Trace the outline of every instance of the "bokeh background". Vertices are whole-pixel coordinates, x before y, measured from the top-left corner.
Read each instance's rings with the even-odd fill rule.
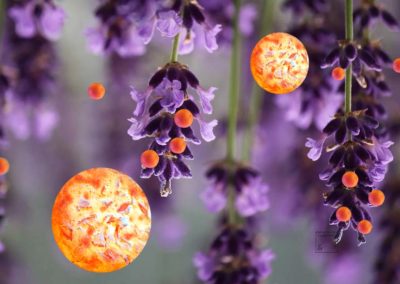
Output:
[[[150,45],[145,55],[130,59],[95,56],[88,51],[83,31],[95,22],[92,12],[97,1],[60,1],[68,15],[62,38],[56,44],[60,59],[59,75],[60,87],[56,94],[48,99],[54,103],[60,115],[59,123],[51,138],[45,142],[32,138],[21,141],[10,136],[10,146],[6,152],[12,168],[8,177],[9,190],[6,202],[7,215],[0,236],[7,249],[0,257],[0,284],[62,284],[141,283],[162,284],[199,283],[192,262],[193,253],[205,248],[214,236],[216,216],[207,212],[199,199],[199,193],[208,185],[203,173],[210,162],[223,156],[225,147],[224,136],[224,121],[226,117],[229,76],[230,48],[224,45],[212,55],[200,50],[181,58],[197,75],[205,86],[215,86],[219,88],[214,103],[215,109],[214,116],[221,121],[216,141],[193,148],[197,159],[190,163],[194,177],[190,180],[182,180],[174,183],[174,193],[166,200],[158,196],[158,182],[139,180],[139,154],[146,148],[146,141],[134,141],[126,134],[134,104],[129,95],[129,84],[143,89],[153,71],[169,58],[170,47],[168,39],[158,39]],[[91,167],[112,167],[126,172],[138,182],[149,197],[152,209],[153,225],[151,236],[146,247],[138,259],[124,269],[110,274],[94,274],[83,271],[69,263],[59,251],[53,239],[50,223],[52,205],[58,191],[67,180],[78,172]],[[287,207],[304,201],[288,190],[283,190],[281,186],[297,172],[287,170],[299,157],[287,155],[293,144],[304,146],[304,139],[291,123],[286,122],[272,95],[266,94],[263,111],[266,121],[260,128],[254,149],[257,156],[263,158],[255,161],[265,175],[265,181],[270,184],[272,203],[261,224],[266,243],[277,255],[268,284],[323,284],[332,263],[327,260],[335,257],[335,253],[317,253],[315,247],[316,233],[330,231],[322,222],[316,222],[315,214],[303,211],[294,213]],[[355,249],[359,263],[354,264],[357,281],[348,284],[370,283],[374,273],[374,264],[382,237],[378,228],[373,235],[369,236],[367,245]],[[399,118],[398,76],[389,70],[387,74],[388,80],[394,91],[394,96],[385,100],[392,122]],[[256,38],[244,38],[243,83],[242,101],[246,103],[250,94],[251,84],[248,65],[249,48]],[[386,49],[394,57],[399,56],[400,36],[396,33],[390,33],[378,26],[373,34],[384,40]],[[273,31],[286,31],[291,15],[280,9],[281,1],[275,1]],[[95,102],[87,98],[86,87],[93,81],[102,81],[107,88],[107,95],[103,100]],[[400,16],[400,2],[395,0],[388,0],[384,3],[394,15]],[[318,215],[322,218],[329,217],[329,210],[321,206]],[[395,178],[398,164],[396,160],[387,179]],[[398,145],[391,150],[399,157]],[[343,266],[350,266],[354,263],[343,262]],[[244,119],[245,112],[240,112],[240,119]]]

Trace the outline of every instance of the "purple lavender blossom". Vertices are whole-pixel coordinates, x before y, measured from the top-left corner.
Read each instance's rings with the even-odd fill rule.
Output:
[[[27,1],[23,5],[15,4],[11,1],[8,9],[10,16],[7,20],[8,29],[4,36],[4,51],[2,57],[2,69],[5,73],[8,82],[6,91],[3,97],[8,105],[7,110],[2,113],[3,127],[11,130],[17,138],[25,139],[33,135],[40,139],[48,139],[58,121],[58,116],[51,105],[44,99],[49,95],[56,92],[56,78],[57,58],[52,41],[58,37],[63,21],[59,18],[64,12],[50,1],[43,2]],[[35,9],[34,13],[33,30],[32,36],[21,35],[21,19],[15,15]],[[29,22],[33,22],[31,18],[23,18]]]
[[[254,237],[248,228],[236,229],[225,226],[214,240],[209,250],[205,253],[201,252],[197,252],[193,259],[194,265],[197,269],[198,278],[205,283],[215,284],[220,283],[240,284],[243,283],[258,283],[269,276],[271,272],[271,262],[275,257],[271,250],[257,251],[254,247]]]
[[[178,126],[174,121],[175,112],[185,110],[193,114],[194,120],[198,122],[201,136],[207,142],[211,141],[216,138],[212,130],[217,124],[216,119],[209,122],[204,121],[203,114],[209,114],[213,111],[210,102],[214,97],[215,88],[211,88],[207,91],[200,85],[199,81],[193,73],[185,66],[177,62],[172,62],[157,71],[150,80],[147,89],[143,92],[139,92],[134,89],[131,91],[132,98],[136,103],[136,108],[133,113],[133,117],[129,120],[132,124],[128,132],[134,141],[146,137],[150,137],[154,139],[149,148],[157,153],[160,158],[158,165],[154,169],[144,168],[142,172],[142,178],[148,178],[153,175],[157,176],[161,183],[161,195],[164,196],[171,194],[171,179],[192,178],[191,171],[183,161],[185,159],[193,159],[193,156],[188,145],[183,153],[177,155],[169,150],[169,142],[176,137],[182,137],[188,142],[195,144],[200,144],[201,140],[195,136],[191,126],[184,128]],[[202,107],[198,107],[193,96],[189,95],[191,90],[197,91]]]
[[[265,211],[269,208],[268,187],[262,180],[258,172],[253,169],[248,167],[238,166],[233,175],[234,184],[236,191],[235,206],[238,213],[243,217],[249,217]],[[230,176],[228,168],[221,163],[218,163],[207,171],[206,176],[211,182],[211,186],[206,189],[201,195],[202,200],[209,211],[214,213],[222,211],[226,207],[227,203],[228,188],[230,185]]]
[[[17,4],[11,7],[8,11],[8,15],[15,23],[16,34],[22,38],[32,38],[37,35],[39,35],[49,40],[57,40],[60,36],[64,25],[65,13],[63,9],[51,1],[45,1],[29,0],[22,4]]]

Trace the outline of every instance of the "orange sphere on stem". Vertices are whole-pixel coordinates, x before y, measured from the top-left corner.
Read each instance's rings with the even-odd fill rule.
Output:
[[[385,199],[385,195],[384,194],[381,190],[375,189],[369,193],[368,199],[370,204],[374,206],[380,206],[384,203]]]
[[[358,223],[357,228],[358,232],[365,235],[370,233],[371,232],[373,227],[371,222],[367,220],[363,220]]]
[[[340,67],[337,67],[332,70],[332,74],[331,74],[334,79],[340,81],[342,81],[345,77],[345,71],[344,69]]]
[[[8,160],[6,158],[0,157],[0,175],[6,175],[9,170],[10,165],[9,164]]]
[[[342,182],[345,187],[349,188],[353,188],[357,186],[359,181],[359,179],[357,175],[354,171],[348,171],[344,173],[342,177]]]
[[[349,208],[344,206],[343,206],[339,208],[338,208],[336,212],[336,218],[341,222],[346,222],[350,220],[352,215],[352,214]]]
[[[400,73],[400,58],[396,58],[393,62],[393,69],[396,73]]]
[[[189,110],[185,109],[182,109],[177,112],[176,113],[174,117],[174,121],[177,126],[181,128],[186,128],[190,127],[193,123],[193,115]]]
[[[88,88],[88,94],[91,99],[95,100],[99,100],[102,99],[105,95],[105,91],[106,93],[105,87],[100,83],[92,83]]]
[[[170,151],[176,154],[180,154],[184,152],[186,148],[186,143],[184,139],[180,137],[175,137],[177,138],[174,138],[170,141],[169,146]]]
[[[158,165],[159,161],[159,157],[157,153],[153,150],[145,150],[141,155],[141,163],[144,168],[154,168]]]

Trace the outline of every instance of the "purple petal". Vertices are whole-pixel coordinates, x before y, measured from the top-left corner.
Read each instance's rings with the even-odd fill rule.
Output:
[[[201,193],[200,197],[204,204],[206,208],[209,212],[215,213],[219,212],[225,208],[227,202],[227,198],[223,191],[223,184],[217,184],[213,186],[211,186]]]
[[[115,49],[118,54],[122,57],[137,56],[142,55],[145,53],[146,49],[142,39],[139,35],[138,32],[134,26],[131,26],[124,34],[121,41],[117,44],[115,45]]]
[[[209,114],[211,114],[213,110],[211,103],[215,96],[214,92],[218,89],[214,87],[211,87],[207,90],[204,89],[199,86],[197,89],[200,99],[200,103],[204,113]]]
[[[252,265],[256,267],[258,271],[259,275],[260,278],[263,279],[267,278],[271,273],[272,272],[271,263],[275,258],[275,254],[271,251],[273,250],[268,249],[263,251],[259,253],[255,253],[255,252],[251,253],[250,258]]]
[[[179,54],[181,55],[190,54],[194,49],[194,45],[195,33],[191,30],[189,34],[187,30],[185,35],[184,38],[182,32],[181,34],[179,46]]]
[[[26,6],[14,7],[10,8],[9,12],[9,16],[14,20],[16,29],[16,32],[20,37],[27,38],[33,37],[36,33],[36,29],[33,12],[33,6],[29,4],[24,5]]]
[[[218,49],[218,45],[217,42],[216,37],[221,30],[222,30],[222,26],[220,25],[216,25],[211,29],[207,27],[204,27],[204,31],[205,47],[207,50],[207,51],[211,53]]]
[[[139,140],[146,136],[142,133],[144,133],[143,131],[146,125],[147,125],[148,119],[147,117],[143,118],[132,118],[128,119],[132,124],[129,129],[127,134],[131,136],[133,140]]]
[[[157,21],[156,18],[153,18],[153,19],[146,21],[144,21],[143,25],[141,25],[138,29],[138,33],[141,38],[142,38],[143,42],[145,45],[149,44],[153,37],[156,26]]]
[[[212,121],[208,123],[198,119],[199,124],[200,128],[200,132],[203,139],[207,142],[209,142],[215,139],[216,138],[213,132],[214,127],[217,126],[218,122],[217,120],[212,120]]]
[[[103,31],[101,27],[95,27],[91,28],[88,28],[85,33],[85,37],[86,35],[88,49],[93,53],[97,55],[101,55],[104,51],[104,46],[105,36]]]
[[[59,38],[63,27],[64,25],[65,13],[63,9],[58,7],[54,7],[47,4],[44,7],[40,23],[42,32],[45,37],[50,40],[55,40]]]
[[[323,137],[323,138],[319,140],[315,140],[311,138],[307,138],[307,141],[305,145],[306,147],[310,148],[310,149],[307,155],[310,160],[316,161],[320,158],[323,150],[324,144],[326,140],[326,136]]]
[[[180,31],[182,24],[182,20],[176,12],[172,10],[167,11],[158,13],[157,27],[163,36],[169,37],[173,37],[177,35]]]
[[[201,252],[197,252],[194,256],[193,258],[193,262],[194,266],[198,269],[197,274],[200,280],[204,281],[208,281],[211,277],[214,271],[215,263],[213,259],[205,254]]]
[[[139,116],[138,117],[143,115],[146,107],[147,99],[153,90],[153,88],[149,87],[148,87],[144,93],[142,93],[138,92],[135,88],[131,86],[131,91],[130,93],[133,100],[137,103],[134,113],[135,116]]]
[[[241,216],[248,217],[260,212],[262,212],[268,209],[270,204],[269,199],[267,193],[269,189],[267,185],[262,182],[260,177],[257,177],[249,182],[249,184],[243,187],[240,194],[237,196],[236,203],[236,207]]]

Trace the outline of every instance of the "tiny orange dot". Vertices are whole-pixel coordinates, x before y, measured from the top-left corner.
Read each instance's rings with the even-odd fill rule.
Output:
[[[342,81],[345,77],[345,71],[344,69],[340,67],[337,67],[333,69],[331,74],[334,79],[340,81]]]
[[[184,139],[180,137],[175,137],[177,138],[174,138],[170,141],[169,146],[170,151],[176,154],[180,154],[184,152],[186,148],[186,143]]]
[[[346,171],[342,177],[342,182],[345,187],[349,188],[353,188],[357,186],[359,181],[359,179],[356,173],[352,171]]]
[[[358,232],[365,235],[370,233],[371,232],[373,227],[370,221],[366,220],[363,220],[358,223],[357,228]]]
[[[106,93],[105,87],[100,83],[92,83],[88,88],[88,94],[91,99],[95,100],[99,100],[102,99],[105,95],[105,91]]]
[[[176,113],[174,117],[174,121],[177,126],[182,128],[186,128],[190,127],[193,123],[193,115],[189,110],[185,109],[182,109],[177,112]]]
[[[10,165],[9,164],[8,160],[6,158],[0,157],[0,175],[6,175],[9,170]]]
[[[143,167],[148,168],[154,168],[158,165],[159,161],[159,157],[157,153],[153,150],[145,150],[141,155],[141,163]]]
[[[344,222],[346,222],[350,220],[352,215],[350,209],[347,207],[343,206],[339,208],[338,208],[336,212],[336,217],[339,221]]]
[[[396,58],[393,62],[393,69],[396,73],[400,73],[400,58]]]
[[[370,204],[374,206],[380,206],[384,203],[385,199],[385,195],[384,194],[381,190],[375,189],[370,192],[368,197],[369,201]]]

